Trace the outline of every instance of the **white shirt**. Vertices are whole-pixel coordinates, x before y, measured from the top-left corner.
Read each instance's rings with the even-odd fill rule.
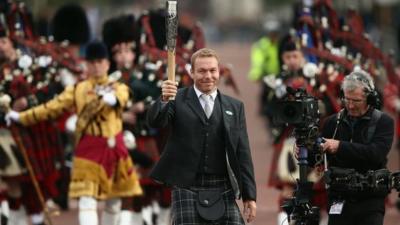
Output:
[[[217,96],[217,90],[214,90],[211,94],[207,94],[211,96],[211,101],[209,103],[209,107],[210,105],[211,113],[213,111],[214,103]],[[202,93],[194,84],[194,89],[197,96],[203,109],[204,109],[205,103],[205,101],[201,98],[199,97],[203,94],[204,94],[206,93]]]

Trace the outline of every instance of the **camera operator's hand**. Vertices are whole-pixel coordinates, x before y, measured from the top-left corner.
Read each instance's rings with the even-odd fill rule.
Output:
[[[339,144],[340,142],[339,140],[331,139],[323,139],[326,141],[323,143],[321,143],[322,150],[327,153],[334,154],[338,151]]]

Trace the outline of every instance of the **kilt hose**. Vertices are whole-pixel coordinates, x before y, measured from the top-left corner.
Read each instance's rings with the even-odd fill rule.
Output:
[[[228,179],[220,175],[198,175],[196,179],[196,184],[188,188],[173,187],[172,192],[172,225],[202,225],[206,224],[213,225],[244,225],[244,221],[238,206],[236,202],[235,197],[229,182]],[[197,192],[199,190],[208,190],[212,189],[224,189],[223,199],[226,209],[225,213],[222,218],[216,221],[207,221],[200,217],[196,210]]]

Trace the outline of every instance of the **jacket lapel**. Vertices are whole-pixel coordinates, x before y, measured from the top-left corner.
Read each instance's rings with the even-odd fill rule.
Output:
[[[189,88],[186,98],[186,100],[185,100],[189,107],[201,120],[205,125],[205,122],[206,124],[204,111],[196,94],[194,89],[193,86]]]

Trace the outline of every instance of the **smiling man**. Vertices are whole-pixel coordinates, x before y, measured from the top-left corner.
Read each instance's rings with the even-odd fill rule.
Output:
[[[245,224],[235,199],[242,197],[244,205],[244,212],[247,222],[251,222],[256,216],[256,188],[252,161],[247,133],[243,103],[223,94],[218,89],[219,75],[219,62],[216,53],[210,49],[201,49],[194,53],[191,59],[191,76],[194,82],[194,86],[177,90],[177,83],[167,80],[162,83],[162,95],[150,108],[148,114],[148,121],[151,126],[158,127],[171,127],[171,132],[160,160],[152,171],[152,177],[157,181],[173,187],[172,196],[172,219],[174,225],[195,224]],[[175,97],[174,101],[167,101],[171,97]]]
[[[358,175],[366,176],[367,171],[374,171],[386,168],[387,156],[392,146],[394,131],[394,120],[386,114],[376,109],[378,99],[377,92],[375,91],[372,79],[368,73],[364,71],[354,71],[346,76],[342,84],[343,98],[345,109],[327,119],[324,127],[322,130],[322,135],[325,139],[325,143],[322,144],[323,151],[327,153],[329,169],[331,174],[335,174],[333,167],[338,168],[342,171],[349,169],[355,170]],[[337,185],[332,181],[328,190],[329,194],[329,225],[382,225],[385,211],[384,202],[389,190],[369,188],[357,191],[349,187],[339,189]]]

